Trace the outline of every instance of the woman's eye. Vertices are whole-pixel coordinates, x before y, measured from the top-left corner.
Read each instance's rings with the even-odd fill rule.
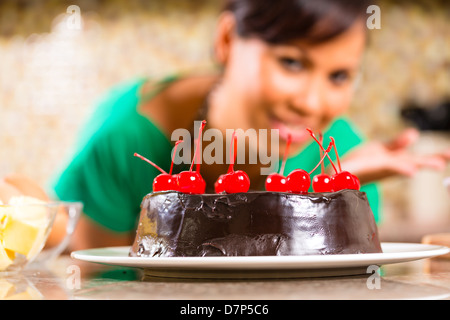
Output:
[[[286,57],[281,57],[283,58],[279,58],[279,61],[282,66],[286,69],[290,71],[296,72],[300,71],[305,68],[304,67],[303,63],[300,60]]]
[[[339,85],[344,83],[349,80],[350,76],[348,72],[346,71],[336,71],[338,72],[333,72],[329,77],[332,83]]]

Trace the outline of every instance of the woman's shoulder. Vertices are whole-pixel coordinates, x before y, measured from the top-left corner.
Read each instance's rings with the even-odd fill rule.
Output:
[[[134,145],[151,141],[153,145],[157,144],[165,146],[170,145],[169,137],[174,128],[186,128],[190,125],[191,114],[195,114],[207,91],[207,85],[212,83],[205,77],[170,75],[161,79],[137,78],[117,84],[106,92],[96,105],[95,109],[81,131],[78,141],[77,149],[80,151],[92,145],[101,144],[106,145],[121,142],[125,145]],[[193,92],[192,88],[201,83],[204,84],[200,91]]]
[[[136,108],[144,101],[148,100],[178,78],[176,75],[170,75],[160,79],[147,77],[137,77],[119,82],[107,89],[94,103],[94,109],[90,121],[101,122],[115,118],[120,118],[125,114],[136,111]]]
[[[115,148],[114,146],[139,146],[149,141],[153,141],[152,146],[156,144],[165,146],[170,144],[162,129],[150,117],[144,116],[138,112],[138,107],[140,103],[140,92],[143,86],[151,80],[144,78],[137,78],[131,80],[119,83],[108,90],[97,102],[91,115],[83,125],[80,131],[75,149],[78,154],[86,151],[86,150],[100,146],[103,150],[108,146]]]

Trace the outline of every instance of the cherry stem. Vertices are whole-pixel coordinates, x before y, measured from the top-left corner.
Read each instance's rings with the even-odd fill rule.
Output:
[[[143,160],[149,163],[164,174],[167,174],[167,172],[166,172],[154,163],[148,159],[139,154],[135,153],[134,152],[134,156],[138,157]]]
[[[197,153],[198,151],[201,138],[201,134],[203,129],[206,124],[206,120],[203,120],[199,129],[199,134],[197,140],[195,149],[193,158],[191,163],[190,170],[191,171],[192,171],[194,162],[196,161]],[[200,160],[198,160],[197,163],[197,171],[199,171],[200,164]]]
[[[307,128],[306,130],[307,130],[315,141],[316,141],[323,152],[326,152],[322,145],[315,136],[311,129]],[[337,169],[334,164],[332,160],[328,154],[327,152],[326,155],[328,158],[332,166],[336,173],[338,173]]]
[[[330,141],[331,139],[335,152],[337,161],[339,170],[339,172],[342,172],[341,163],[340,165],[340,160],[337,149],[336,145],[335,140],[334,138],[330,136]]]
[[[234,172],[235,155],[236,153],[235,151],[237,143],[237,139],[235,130],[234,129],[232,136],[230,146],[230,151],[229,149],[230,154],[229,155],[230,159],[230,163],[229,168],[227,173]]]
[[[287,158],[288,153],[290,145],[291,145],[292,137],[292,136],[289,132],[288,136],[286,148],[284,154],[283,159],[279,173],[281,175],[283,175],[284,169],[285,169],[285,165]]]
[[[324,154],[319,162],[314,169],[312,169],[309,173],[310,176],[319,166],[319,165],[323,164],[323,162],[325,158],[331,150],[333,146],[334,145],[330,142],[329,146],[328,146],[327,150],[324,151],[325,154]],[[323,172],[322,173],[323,175]]]
[[[169,174],[172,175],[173,168],[174,162],[175,157],[178,144],[184,141],[182,140],[178,140],[175,144],[172,158],[170,170]]]
[[[322,132],[319,132],[319,139],[322,146],[323,144],[323,136]],[[321,161],[321,174],[324,174],[324,166],[325,166],[323,161]],[[322,150],[320,150],[320,154],[322,158]]]

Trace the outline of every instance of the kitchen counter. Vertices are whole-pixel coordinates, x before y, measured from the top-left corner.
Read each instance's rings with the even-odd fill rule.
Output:
[[[434,258],[382,266],[379,271],[382,277],[374,277],[375,274],[370,272],[366,275],[314,278],[260,280],[199,280],[144,277],[144,273],[139,269],[109,266],[79,261],[66,256],[62,256],[47,266],[32,265],[18,274],[7,274],[0,277],[0,297],[15,299],[45,299],[50,300],[83,299],[110,299],[127,300],[132,299],[169,300],[290,300],[313,299],[450,299],[450,259]]]

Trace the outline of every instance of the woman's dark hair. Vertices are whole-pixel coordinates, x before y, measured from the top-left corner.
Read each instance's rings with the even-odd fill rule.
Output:
[[[340,34],[349,28],[357,19],[366,17],[366,11],[371,2],[364,0],[226,0],[224,10],[232,12],[236,18],[237,33],[243,37],[256,37],[273,44],[280,43],[285,43],[294,40],[303,38],[316,43],[328,40]]]

